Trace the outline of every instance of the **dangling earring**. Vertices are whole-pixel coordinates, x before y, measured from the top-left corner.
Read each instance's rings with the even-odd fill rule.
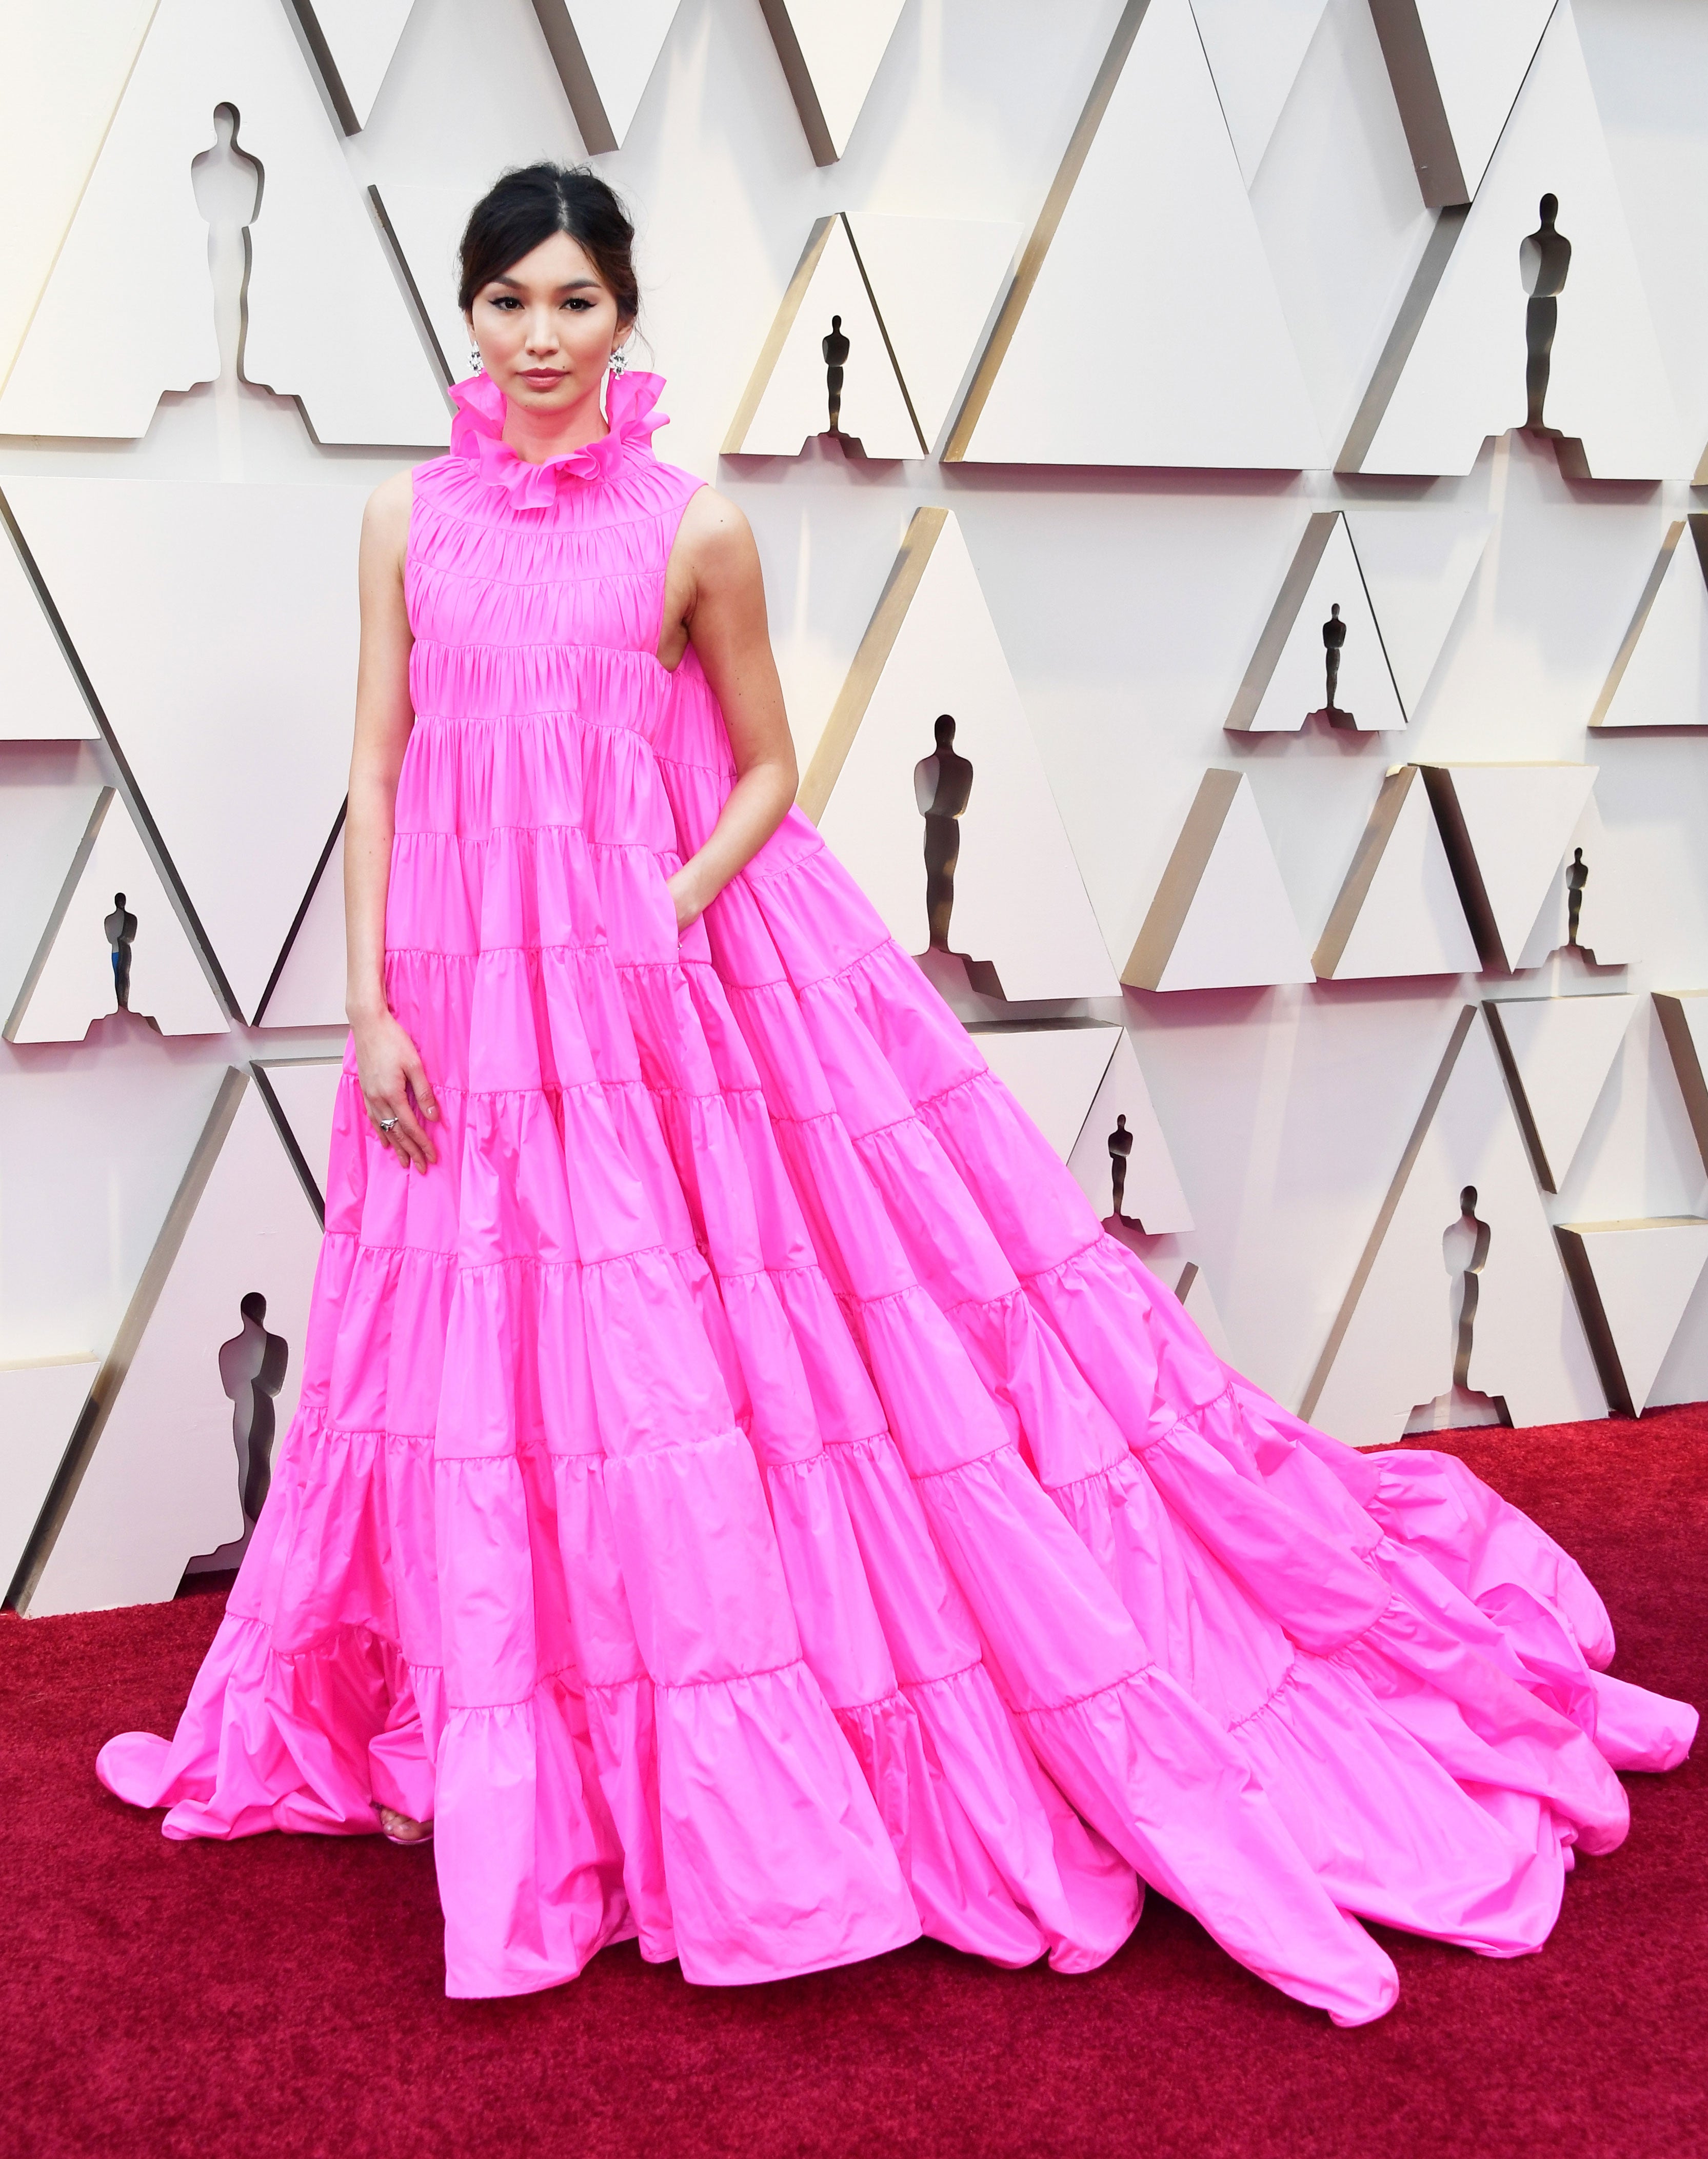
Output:
[[[619,346],[613,349],[608,364],[609,370],[613,376],[620,377],[625,370],[628,364],[625,348]]]
[[[470,362],[471,372],[478,374],[483,371],[483,360],[478,346],[470,345]]]

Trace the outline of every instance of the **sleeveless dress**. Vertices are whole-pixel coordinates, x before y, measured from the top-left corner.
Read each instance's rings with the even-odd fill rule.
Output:
[[[1126,1939],[1151,1882],[1264,1979],[1351,2025],[1391,2006],[1397,1977],[1361,1917],[1506,1956],[1538,1949],[1555,1921],[1574,1846],[1606,1852],[1628,1827],[1617,1768],[1670,1767],[1694,1736],[1695,1712],[1607,1677],[1608,1618],[1573,1561],[1448,1456],[1356,1453],[1304,1425],[1216,1359],[1174,1298],[1099,1224],[1073,1179],[798,811],[680,938],[665,879],[706,839],[735,777],[723,721],[691,647],[673,674],[655,658],[668,557],[695,479],[653,457],[659,378],[630,372],[611,386],[607,437],[538,466],[502,444],[503,394],[483,377],[461,386],[451,453],[417,470],[406,576],[415,720],[397,791],[384,978],[443,1105],[435,1168],[406,1174],[373,1134],[346,1055],[299,1407],[220,1628],[173,1741],[127,1733],[101,1751],[100,1776],[178,1837],[375,1831],[376,1802],[432,1824],[452,1996],[515,1995],[567,1980],[614,1939],[704,1984],[760,1980],[872,1956],[924,1934],[1002,1965],[1092,1970]]]

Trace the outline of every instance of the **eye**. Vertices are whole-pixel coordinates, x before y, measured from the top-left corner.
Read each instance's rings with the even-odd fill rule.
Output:
[[[498,295],[492,298],[489,303],[495,308],[508,312],[519,308],[521,303],[515,295]]]
[[[582,296],[572,296],[565,303],[566,306],[573,311],[582,312],[589,310],[596,303]]]

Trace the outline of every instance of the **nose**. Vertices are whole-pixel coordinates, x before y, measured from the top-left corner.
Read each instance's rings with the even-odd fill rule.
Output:
[[[547,306],[530,310],[525,349],[531,355],[546,355],[556,352],[558,342],[555,311]]]

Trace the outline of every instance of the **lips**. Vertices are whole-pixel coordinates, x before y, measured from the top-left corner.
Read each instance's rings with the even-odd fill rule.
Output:
[[[566,370],[522,370],[520,379],[536,389],[546,390],[553,387],[564,379]]]

